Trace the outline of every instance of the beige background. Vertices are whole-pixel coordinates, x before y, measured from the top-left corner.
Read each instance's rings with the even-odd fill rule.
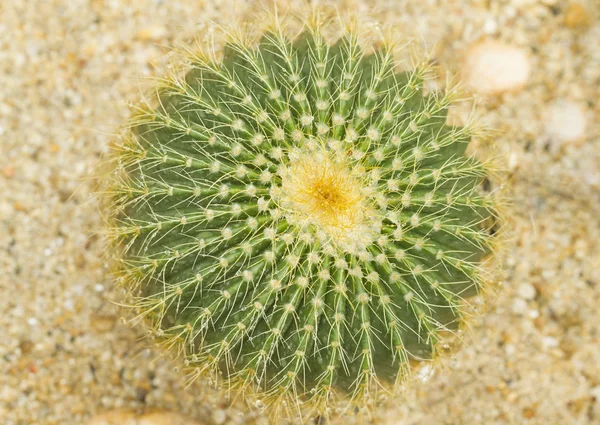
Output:
[[[265,422],[261,413],[245,413],[239,404],[225,411],[225,400],[201,384],[184,389],[182,374],[143,339],[144,330],[121,323],[122,312],[108,301],[120,298],[103,267],[100,239],[91,233],[101,225],[88,178],[117,128],[127,117],[126,101],[139,97],[139,76],[161,74],[165,47],[189,38],[209,19],[224,24],[247,13],[249,3],[239,0],[129,0],[3,0],[0,4],[0,423],[4,425],[83,424],[92,414],[118,406],[163,407],[188,413],[209,424]],[[382,424],[600,424],[600,141],[598,127],[600,112],[600,4],[595,0],[572,2],[565,0],[368,0],[336,3],[342,9],[351,6],[424,41],[443,65],[458,74],[470,46],[486,36],[525,50],[530,56],[532,71],[524,88],[497,96],[482,96],[484,118],[501,132],[495,143],[509,165],[507,193],[514,199],[513,242],[504,256],[506,278],[491,311],[475,323],[470,343],[449,363],[449,367],[410,389],[391,411],[379,411],[373,420]],[[556,115],[550,112],[552,105],[562,105],[575,103],[586,122],[584,137],[577,141],[561,141],[555,134]]]

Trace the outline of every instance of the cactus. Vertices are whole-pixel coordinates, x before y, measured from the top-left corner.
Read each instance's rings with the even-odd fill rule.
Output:
[[[464,126],[448,125],[447,113],[455,98],[455,89],[427,93],[424,86],[432,70],[423,60],[402,71],[389,42],[369,42],[352,26],[338,26],[312,18],[293,36],[280,19],[255,40],[231,33],[218,58],[216,51],[188,51],[185,69],[161,79],[154,101],[142,101],[112,153],[114,168],[108,180],[111,252],[118,262],[118,280],[130,290],[136,310],[151,323],[164,345],[183,356],[193,373],[212,377],[247,394],[257,394],[263,403],[294,408],[310,407],[320,413],[329,413],[336,400],[347,400],[346,406],[372,405],[381,390],[392,390],[407,380],[415,362],[437,359],[444,335],[457,333],[465,319],[468,298],[483,291],[486,282],[483,264],[495,248],[494,227],[498,221],[496,197],[481,188],[490,173],[486,165],[464,152],[476,128],[471,122]],[[333,26],[342,34],[331,36]]]

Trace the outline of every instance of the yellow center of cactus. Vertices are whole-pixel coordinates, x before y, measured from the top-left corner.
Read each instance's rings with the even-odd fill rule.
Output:
[[[362,183],[361,168],[350,168],[343,159],[326,151],[313,150],[297,155],[283,173],[281,205],[293,215],[300,225],[312,224],[324,231],[329,236],[331,241],[353,252],[373,240],[373,232],[369,230],[375,216],[367,200],[367,192]]]

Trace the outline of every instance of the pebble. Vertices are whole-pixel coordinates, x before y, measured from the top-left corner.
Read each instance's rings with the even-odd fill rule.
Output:
[[[530,59],[526,50],[503,42],[492,40],[486,40],[475,44],[468,51],[464,63],[464,68],[462,72],[466,84],[479,94],[492,95],[521,88],[527,83],[531,68]]]
[[[13,177],[15,173],[15,167],[10,165],[3,168],[2,169],[2,174],[5,176],[3,177],[9,178]]]
[[[557,348],[559,345],[559,340],[554,337],[546,336],[541,339],[542,347],[546,350],[552,349],[553,348]]]
[[[493,34],[497,32],[498,30],[498,24],[496,20],[492,17],[488,17],[484,22],[483,26],[483,30],[485,34]]]
[[[138,415],[135,411],[128,409],[118,409],[97,415],[90,420],[86,425],[199,425],[200,423],[188,417],[174,412],[164,411],[160,411]]]
[[[574,2],[569,5],[566,10],[564,16],[564,20],[565,24],[568,28],[575,29],[580,29],[587,28],[590,24],[590,15],[585,6],[578,2]]]
[[[536,294],[536,290],[534,286],[528,283],[523,283],[519,285],[518,292],[519,296],[523,299],[529,301],[534,299]]]
[[[516,298],[513,302],[513,304],[512,309],[514,313],[519,314],[525,314],[527,310],[527,305],[526,301],[521,298]]]
[[[86,424],[89,425],[136,425],[136,415],[134,411],[122,409],[118,409],[95,416]]]
[[[107,332],[112,329],[114,329],[117,319],[114,315],[98,314],[94,313],[90,315],[90,324],[95,331],[100,332]]]
[[[190,418],[180,414],[172,412],[168,412],[157,412],[143,415],[139,417],[137,425],[200,425],[200,423]]]
[[[140,29],[136,34],[138,39],[142,41],[157,41],[165,37],[168,33],[167,29],[163,26],[154,25],[156,26],[151,26]]]
[[[215,424],[219,425],[223,424],[226,420],[226,413],[223,409],[218,409],[213,412],[212,417],[213,420]]]
[[[566,143],[579,141],[585,138],[587,126],[587,121],[586,112],[583,106],[579,103],[569,100],[560,99],[556,101],[548,107],[545,120],[545,127],[547,135],[555,142]]]

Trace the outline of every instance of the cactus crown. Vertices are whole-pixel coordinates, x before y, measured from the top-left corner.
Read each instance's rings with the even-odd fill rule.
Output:
[[[435,358],[442,335],[457,331],[462,321],[466,298],[481,291],[483,283],[481,264],[493,247],[492,226],[496,212],[494,198],[480,189],[487,170],[479,161],[464,154],[474,128],[447,125],[447,112],[453,98],[449,92],[426,93],[423,86],[429,69],[422,64],[401,72],[389,46],[376,46],[367,55],[356,32],[347,30],[333,42],[325,36],[327,25],[313,21],[292,37],[280,26],[273,27],[252,45],[235,37],[224,46],[222,60],[203,53],[190,54],[186,73],[164,78],[154,106],[142,103],[113,155],[117,166],[110,179],[110,231],[122,281],[131,291],[140,314],[149,318],[166,344],[182,353],[190,367],[197,372],[217,371],[226,382],[259,391],[266,400],[287,399],[289,407],[307,402],[325,412],[335,394],[356,402],[371,399],[379,388],[392,388],[407,378],[412,362]]]

